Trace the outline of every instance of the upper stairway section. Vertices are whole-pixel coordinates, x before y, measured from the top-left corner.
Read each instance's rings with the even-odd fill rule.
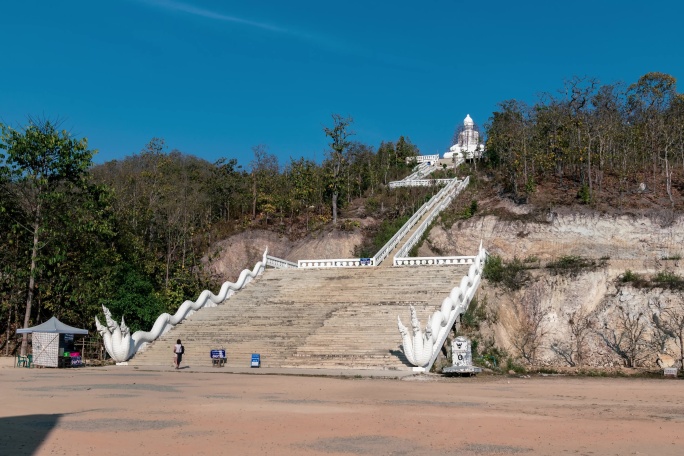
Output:
[[[417,268],[389,268],[314,269],[303,271],[299,269],[269,269],[247,287],[217,307],[202,309],[168,332],[130,360],[131,365],[172,365],[172,347],[177,339],[181,339],[186,349],[182,364],[192,366],[210,366],[209,350],[219,348],[226,348],[228,366],[248,367],[251,353],[260,353],[263,367],[361,368],[412,369],[400,351],[401,337],[397,330],[397,316],[409,318],[409,305],[415,306],[420,321],[425,321],[468,271],[468,265],[460,266],[433,266]]]

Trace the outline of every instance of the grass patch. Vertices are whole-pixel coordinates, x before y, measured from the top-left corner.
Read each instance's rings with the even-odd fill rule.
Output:
[[[421,236],[421,237],[413,246],[410,250],[408,254],[409,257],[418,257],[418,252],[420,248],[427,239],[432,229],[436,222],[434,219],[433,221],[426,229]]]
[[[412,216],[408,214],[391,220],[386,219],[382,221],[377,230],[373,233],[372,237],[361,245],[355,248],[354,255],[361,258],[366,258],[374,256],[394,235],[409,219]]]
[[[603,257],[598,260],[585,258],[583,257],[570,255],[568,256],[564,256],[555,261],[550,262],[546,265],[546,269],[550,269],[553,275],[566,275],[575,276],[581,273],[586,272],[594,271],[599,268],[607,266],[608,257]]]
[[[524,263],[516,257],[510,262],[504,262],[500,256],[492,255],[487,258],[483,271],[483,277],[492,283],[502,286],[513,291],[521,289],[531,278]]]
[[[486,296],[481,305],[476,297],[473,297],[465,313],[461,317],[461,326],[464,331],[479,331],[481,322],[485,321],[487,320],[486,301]],[[475,351],[474,347],[473,351]]]
[[[618,280],[619,283],[630,284],[635,288],[657,288],[677,290],[684,290],[684,278],[670,271],[662,271],[649,278],[643,276],[628,269]]]
[[[668,288],[673,289],[680,290],[684,289],[684,279],[676,274],[670,271],[661,271],[654,276],[652,280],[658,287],[663,288]]]
[[[512,371],[516,374],[526,374],[527,372],[526,368],[522,365],[518,363],[511,357],[508,357],[506,363],[506,371],[508,372]]]

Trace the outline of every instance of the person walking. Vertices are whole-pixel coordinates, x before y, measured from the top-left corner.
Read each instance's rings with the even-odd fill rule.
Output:
[[[173,350],[174,354],[174,363],[175,369],[179,369],[180,364],[182,359],[182,355],[184,354],[184,347],[182,344],[180,339],[177,339],[176,345],[175,345]]]

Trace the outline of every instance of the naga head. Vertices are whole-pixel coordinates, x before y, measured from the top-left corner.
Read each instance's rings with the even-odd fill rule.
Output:
[[[118,328],[118,324],[113,319],[111,315],[111,313],[109,309],[103,305],[102,306],[108,328],[110,332],[112,332],[116,329]]]

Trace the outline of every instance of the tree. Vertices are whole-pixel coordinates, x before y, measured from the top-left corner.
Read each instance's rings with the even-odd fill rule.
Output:
[[[59,122],[53,122],[49,120],[29,119],[29,125],[19,131],[3,125],[0,147],[5,152],[0,155],[0,166],[4,175],[8,176],[12,183],[12,189],[22,201],[23,209],[30,214],[30,224],[24,227],[33,236],[30,258],[28,287],[24,320],[24,328],[29,326],[31,311],[35,291],[38,251],[42,247],[45,215],[43,211],[52,199],[59,195],[61,189],[65,186],[75,186],[82,185],[94,152],[88,149],[87,140],[74,138],[65,130],[58,130]],[[22,341],[21,354],[26,355],[28,336],[24,334]]]
[[[529,108],[523,103],[516,100],[508,100],[499,104],[500,112],[494,112],[492,120],[489,126],[487,146],[489,160],[501,170],[501,176],[508,190],[517,196],[521,182],[525,186],[528,182],[529,160],[528,147],[529,125]]]
[[[656,299],[653,303],[653,311],[652,320],[656,328],[658,329],[668,337],[674,339],[679,353],[680,367],[684,370],[684,301],[681,295],[677,299],[663,300]]]
[[[615,325],[609,325],[607,321],[604,324],[603,328],[599,329],[598,334],[608,348],[621,358],[624,363],[625,367],[636,367],[648,356],[647,343],[647,334],[648,325],[647,317],[641,308],[629,309],[619,304],[614,310]]]
[[[267,152],[266,146],[262,145],[256,145],[252,149],[255,158],[251,161],[252,193],[252,219],[256,219],[258,200],[263,200],[265,196],[271,193],[271,187],[274,183],[274,179],[278,174],[278,161],[276,156]]]
[[[549,308],[543,306],[542,300],[543,292],[540,285],[536,284],[528,289],[522,298],[516,302],[517,324],[512,335],[511,340],[512,345],[516,348],[522,357],[526,361],[531,364],[535,362],[539,348],[540,349],[547,334],[547,329],[546,320],[549,313]]]
[[[588,339],[593,326],[593,322],[588,314],[580,309],[569,314],[567,322],[570,331],[569,338],[555,338],[550,347],[553,352],[570,366],[574,366],[581,365],[589,353],[589,348]]]
[[[288,167],[288,173],[291,184],[289,187],[290,191],[291,209],[305,210],[306,218],[306,229],[308,232],[309,226],[309,222],[310,208],[313,209],[313,202],[317,192],[317,186],[320,182],[315,162],[302,158],[296,160],[292,159]]]
[[[657,72],[651,72],[643,76],[634,84],[629,87],[628,94],[628,106],[630,114],[630,119],[642,134],[639,134],[644,152],[649,151],[652,165],[653,191],[657,193],[657,178],[658,164],[662,161],[665,165],[667,191],[672,203],[671,188],[671,176],[669,168],[669,153],[674,147],[674,141],[679,138],[667,135],[667,127],[666,112],[677,97],[676,86],[676,79],[669,75]]]
[[[332,194],[333,225],[337,223],[337,210],[339,193],[344,182],[344,170],[348,163],[347,154],[351,142],[348,138],[355,134],[347,129],[354,120],[350,117],[343,117],[338,114],[332,114],[333,124],[333,128],[324,127],[324,131],[327,137],[331,137],[330,149],[328,159],[328,163],[330,170],[330,183]]]
[[[240,170],[241,166],[237,164],[237,159],[232,159],[221,158],[214,163],[212,177],[209,183],[209,191],[213,196],[212,200],[217,207],[217,219],[222,220],[229,221],[231,217],[231,202],[239,188]]]

